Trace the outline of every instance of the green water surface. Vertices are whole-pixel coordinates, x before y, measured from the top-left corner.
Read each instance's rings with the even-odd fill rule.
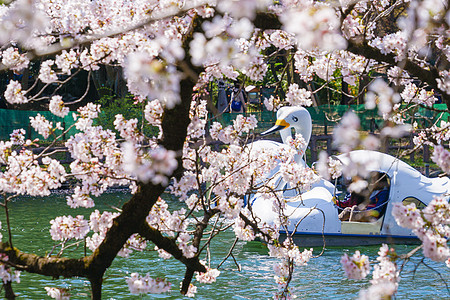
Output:
[[[129,259],[117,257],[106,274],[103,289],[103,299],[189,299],[180,294],[178,289],[184,273],[183,265],[174,259],[166,260],[160,259],[154,251],[133,252]],[[61,192],[50,197],[41,198],[21,197],[9,205],[15,246],[23,251],[43,255],[50,251],[54,243],[49,234],[50,220],[62,215],[76,215],[81,214],[87,217],[95,209],[112,211],[111,206],[120,207],[131,196],[121,192],[107,193],[96,200],[96,207],[92,209],[71,209],[66,205],[65,194]],[[275,260],[267,256],[267,248],[259,242],[244,243],[239,241],[233,253],[242,270],[239,272],[235,263],[231,258],[224,263],[220,269],[221,273],[215,284],[208,284],[193,283],[199,288],[195,299],[270,299],[277,287],[273,277],[272,267]],[[340,263],[340,258],[346,251],[350,256],[357,248],[373,260],[377,257],[379,246],[365,247],[329,248],[319,257],[311,260],[307,266],[297,268],[291,287],[294,294],[300,299],[356,299],[360,289],[368,287],[370,276],[366,280],[356,281],[346,279]],[[405,266],[396,299],[450,299],[450,294],[446,284],[450,284],[450,268],[425,259],[427,266],[421,264],[416,270],[416,265],[423,257],[415,257]],[[14,290],[20,299],[50,299],[47,295],[44,286],[70,288],[71,299],[88,299],[90,295],[89,282],[83,279],[55,279],[22,272],[20,284],[13,284]],[[153,278],[160,277],[165,278],[173,284],[170,292],[160,295],[130,295],[125,279],[131,272],[137,272],[142,275],[149,273]],[[222,236],[218,237],[213,244],[212,251],[213,258],[212,267],[216,267],[226,255],[234,239],[233,232],[225,232]],[[405,253],[414,248],[411,246],[396,246],[397,253]],[[7,238],[4,214],[1,215],[3,240]],[[83,250],[82,246],[73,253],[67,256],[78,257]],[[313,254],[319,254],[322,249],[316,248]],[[175,198],[167,201],[178,202]]]

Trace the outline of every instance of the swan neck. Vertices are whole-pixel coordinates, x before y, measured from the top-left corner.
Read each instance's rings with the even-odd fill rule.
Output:
[[[303,150],[306,151],[306,149],[309,144],[309,143],[311,136],[311,131],[306,129],[300,130],[299,131],[296,127],[295,130],[296,134],[301,134],[302,136],[305,140],[305,145]],[[280,131],[280,135],[283,143],[287,145],[287,141],[288,137],[294,138],[296,138],[292,136],[291,128],[287,128]]]

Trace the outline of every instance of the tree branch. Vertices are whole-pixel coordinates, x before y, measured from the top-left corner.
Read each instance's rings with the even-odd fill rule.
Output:
[[[401,61],[396,61],[396,56],[392,54],[384,54],[379,50],[370,46],[366,43],[358,44],[350,40],[349,39],[348,44],[347,51],[354,53],[354,54],[363,56],[368,59],[372,59],[381,62],[385,62],[392,65],[401,65],[408,73],[426,83],[431,87],[436,90],[442,95],[443,99],[447,105],[448,109],[450,109],[450,95],[438,88],[438,84],[437,80],[439,77],[439,73],[437,69],[433,66],[429,66],[429,70],[423,68],[417,64],[408,59],[404,59]]]
[[[198,257],[188,258],[184,257],[181,250],[178,247],[173,238],[162,236],[161,232],[151,227],[147,224],[142,224],[138,233],[143,237],[152,242],[159,248],[169,253],[176,259],[186,265],[186,267],[199,272],[206,272],[205,268],[199,261]]]
[[[0,252],[8,256],[10,264],[20,270],[53,277],[72,277],[76,276],[88,278],[91,282],[92,289],[92,299],[101,299],[101,286],[103,274],[110,265],[130,236],[135,233],[141,231],[151,209],[165,189],[165,186],[148,183],[140,183],[137,191],[128,202],[123,205],[121,214],[113,220],[113,224],[106,234],[105,238],[92,255],[78,259],[43,257],[25,253],[4,243],[0,243]],[[162,121],[163,137],[161,144],[167,149],[181,153],[187,133],[187,127],[190,122],[189,113],[193,90],[196,83],[191,77],[186,77],[181,80],[180,103],[170,110],[166,110]],[[184,40],[183,47],[187,50],[194,30],[199,30],[201,23],[198,17],[194,17],[190,33]],[[198,257],[193,260],[186,260],[189,270],[207,271],[198,261]],[[192,70],[199,73],[199,69],[191,65],[188,50],[184,60],[185,64]],[[180,156],[178,167],[173,175],[180,175],[183,170]],[[181,256],[176,255],[179,259],[185,259]]]
[[[399,65],[405,70],[413,76],[426,83],[435,90],[440,93],[449,110],[450,110],[450,95],[443,90],[439,89],[437,80],[439,77],[439,71],[433,66],[428,66],[429,70],[420,66],[409,59],[405,59],[401,61],[396,61],[395,55],[391,54],[384,54],[379,50],[368,45],[366,42],[362,43],[357,43],[354,41],[348,40],[348,46],[346,50],[354,54],[363,56],[368,59],[372,59],[380,62],[384,62],[394,66]],[[258,13],[254,21],[255,27],[262,30],[275,29],[281,29],[282,25],[277,15],[270,13]],[[350,12],[346,11],[347,15]]]
[[[49,276],[56,278],[62,277],[73,277],[75,276],[86,277],[87,274],[86,269],[88,258],[75,259],[48,257],[43,257],[33,254],[24,253],[16,248],[12,248],[8,243],[0,243],[0,252],[8,256],[8,261],[3,261],[3,263],[10,265],[16,269],[38,274]]]

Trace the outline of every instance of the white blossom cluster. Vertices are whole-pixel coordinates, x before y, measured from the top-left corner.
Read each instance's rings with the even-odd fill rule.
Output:
[[[174,66],[168,65],[165,62],[155,58],[150,60],[147,53],[133,53],[128,56],[125,67],[125,75],[127,79],[128,88],[133,94],[154,99],[158,99],[164,103],[166,107],[170,109],[180,102],[179,94],[180,90],[179,81],[181,76]]]
[[[6,264],[8,260],[8,256],[4,254],[0,254],[0,277],[5,285],[6,283],[16,281],[14,282],[20,283],[20,277],[21,271],[16,270],[12,270],[11,267]],[[2,235],[0,233],[0,240],[2,239]],[[0,223],[0,229],[1,227],[1,221]]]
[[[119,131],[121,137],[127,140],[128,141],[135,143],[141,142],[144,138],[140,132],[138,128],[138,120],[135,118],[128,120],[127,120],[120,114],[116,114],[114,123],[115,129]]]
[[[43,62],[42,61],[41,66],[38,78],[44,83],[52,83],[57,81],[58,80],[57,73],[52,68],[52,67],[55,63],[55,61],[53,60],[47,60]]]
[[[30,117],[30,123],[33,128],[41,135],[46,139],[56,130],[58,129],[62,130],[61,123],[59,122],[56,123],[55,127],[53,127],[53,122],[48,121],[45,117],[38,113],[35,117]]]
[[[319,175],[328,180],[332,179],[336,179],[342,175],[342,162],[337,159],[333,159],[333,157],[329,157],[327,153],[323,151],[319,153],[319,159],[317,162],[314,166]]]
[[[130,184],[129,178],[122,168],[123,159],[123,155],[113,132],[109,130],[105,130],[98,126],[92,126],[93,119],[97,114],[96,107],[89,108],[79,109],[80,113],[77,121],[84,130],[70,137],[65,144],[74,160],[70,165],[73,176],[80,181],[80,186],[75,188],[74,194],[68,197],[68,204],[72,207],[92,207],[94,204],[89,195],[99,196],[102,193],[109,187],[115,185],[125,185]]]
[[[6,265],[2,263],[0,265],[0,277],[5,285],[8,282],[15,282],[20,283],[20,277],[21,271],[16,270],[14,271],[9,267]]]
[[[25,140],[25,135],[26,131],[23,129],[15,129],[10,135],[10,141],[11,141],[13,145],[23,145],[26,143]],[[32,142],[28,140],[27,142],[30,143]]]
[[[24,90],[22,90],[22,86],[18,81],[12,80],[11,80],[7,86],[6,90],[4,94],[6,101],[12,104],[20,104],[27,103],[28,101],[26,94]]]
[[[373,109],[377,106],[379,114],[385,117],[392,111],[394,105],[400,102],[400,96],[396,93],[388,85],[385,81],[381,79],[377,79],[369,86],[369,91],[366,95],[365,100],[365,105],[367,109]]]
[[[360,125],[360,121],[358,116],[352,111],[346,112],[338,126],[334,128],[333,135],[333,144],[339,147],[340,151],[344,152],[348,152],[353,149],[359,144],[360,138],[359,129]]]
[[[434,95],[434,91],[428,91],[424,89],[419,89],[414,83],[410,83],[406,85],[404,89],[400,95],[405,103],[408,103],[413,102],[418,104],[422,104],[428,106],[432,106],[437,100],[437,99]]]
[[[133,234],[128,238],[126,242],[118,253],[118,256],[127,258],[134,251],[138,251],[140,252],[146,249],[147,245],[147,240],[143,238],[137,234]]]
[[[446,122],[443,120],[441,120],[440,123],[433,124],[432,126],[419,131],[417,136],[414,136],[413,141],[415,145],[421,145],[426,144],[432,146],[436,144],[437,156],[438,157],[438,153],[441,153],[441,149],[439,149],[439,145],[443,145],[450,140],[450,122]],[[442,150],[442,155],[444,152]]]
[[[144,276],[141,276],[137,273],[131,273],[130,276],[126,280],[130,293],[135,294],[145,294],[149,293],[158,294],[163,293],[169,291],[171,287],[171,283],[167,282],[166,280],[157,278],[157,279],[151,278],[148,273]]]
[[[320,179],[315,173],[314,170],[308,167],[305,167],[299,164],[294,164],[289,162],[280,164],[280,173],[284,181],[290,184],[297,187],[301,190],[308,190],[312,187],[310,186]]]
[[[178,246],[182,251],[184,257],[190,258],[194,257],[197,251],[197,248],[191,244],[190,245],[191,236],[187,233],[184,232],[180,234],[177,239],[178,245]]]
[[[188,225],[188,221],[186,217],[186,210],[182,208],[171,213],[168,209],[169,207],[166,201],[161,198],[159,198],[153,207],[146,219],[149,225],[172,237],[177,235],[178,233],[182,233],[186,231]],[[179,240],[187,243],[190,238],[189,235],[183,237]],[[184,239],[187,237],[186,242]]]
[[[233,227],[234,232],[237,238],[244,241],[250,241],[254,240],[256,236],[254,231],[253,228],[245,223],[241,218],[236,218]]]
[[[0,191],[6,193],[13,193],[19,195],[25,195],[40,196],[49,195],[51,189],[55,189],[60,187],[62,182],[65,180],[66,172],[64,168],[58,161],[45,156],[42,160],[42,165],[39,164],[35,156],[31,150],[25,150],[18,152],[12,149],[14,143],[11,141],[4,142],[0,140],[0,163],[5,164],[5,169],[0,171]]]
[[[224,128],[222,126],[219,122],[214,122],[211,127],[210,134],[213,139],[218,140],[226,144],[237,144],[239,141],[239,137],[253,129],[257,127],[257,121],[255,116],[251,115],[247,117],[239,114],[233,122],[233,125],[230,125]]]
[[[312,248],[308,250],[304,248],[303,252],[300,252],[299,248],[293,243],[291,239],[286,239],[283,243],[278,245],[270,244],[268,245],[269,251],[269,256],[277,258],[281,261],[274,263],[273,268],[275,275],[274,277],[275,281],[278,285],[278,290],[284,292],[287,287],[288,279],[292,274],[293,266],[305,266],[312,256]],[[284,293],[282,298],[290,297],[292,295],[284,295]]]
[[[340,22],[334,9],[330,6],[324,3],[315,3],[311,2],[305,2],[305,4],[290,8],[281,14],[281,22],[282,20],[284,30],[294,35],[297,41],[298,48],[308,50],[316,48],[327,50],[343,49],[346,45],[346,41],[339,32]]]
[[[112,225],[113,219],[119,215],[119,213],[113,213],[105,211],[101,214],[97,209],[90,215],[89,227],[93,232],[92,236],[86,237],[86,244],[89,249],[93,251],[98,247],[105,237],[107,231]]]
[[[70,298],[70,294],[68,290],[64,288],[46,287],[45,288],[46,292],[47,290],[47,295],[53,299],[62,300],[69,300]]]
[[[406,206],[399,204],[395,204],[392,213],[399,225],[408,228],[412,229],[415,234],[419,237],[423,245],[423,254],[433,260],[442,262],[448,260],[450,257],[450,250],[447,244],[447,240],[450,236],[450,205],[444,196],[434,198],[427,207],[422,210],[416,209],[414,202]]]
[[[370,280],[371,286],[367,289],[360,291],[358,299],[362,300],[377,299],[390,298],[394,296],[397,291],[398,283],[400,279],[399,272],[395,263],[395,253],[391,258],[390,253],[389,245],[383,244],[380,248],[379,255],[377,258],[378,264],[374,266],[374,270],[372,274],[373,278]]]
[[[299,88],[298,84],[294,83],[289,86],[288,92],[286,94],[286,101],[292,106],[311,106],[312,104],[311,96],[311,92],[310,92],[303,88]]]
[[[56,95],[51,98],[49,106],[49,110],[55,115],[61,117],[65,117],[69,112],[69,108],[64,106],[64,103],[61,96]]]
[[[446,150],[442,145],[436,145],[433,154],[431,158],[445,173],[450,174],[450,151]]]
[[[90,250],[95,251],[98,247],[103,241],[109,228],[113,225],[113,219],[117,217],[120,213],[113,213],[106,211],[100,214],[99,210],[95,210],[90,216],[89,225],[90,230],[94,233],[90,236],[86,237],[86,245]],[[119,252],[118,255],[122,257],[127,257],[131,254],[133,250],[138,251],[142,251],[146,248],[147,244],[145,240],[137,234],[133,234],[127,241]]]
[[[364,255],[361,255],[360,251],[357,250],[350,258],[346,252],[341,258],[341,263],[346,275],[350,279],[354,279],[359,280],[365,278],[370,272],[370,264],[368,256]]]
[[[63,241],[71,239],[83,239],[89,231],[88,221],[84,219],[84,217],[80,215],[76,217],[68,216],[63,216],[57,217],[53,220],[50,221],[51,226],[50,233],[53,240],[58,241]]]
[[[169,179],[167,176],[171,174],[177,168],[178,164],[176,157],[176,153],[173,151],[164,149],[163,147],[158,147],[154,149],[150,149],[148,152],[137,148],[130,142],[126,142],[122,144],[123,156],[123,162],[122,167],[125,172],[134,176],[143,182],[148,182],[150,181],[154,184],[158,184],[167,185]]]
[[[17,48],[11,47],[8,48],[1,53],[2,60],[2,64],[6,67],[14,71],[20,71],[28,67],[30,61],[28,59],[24,53],[20,54]]]
[[[93,123],[93,119],[97,118],[100,111],[100,105],[94,104],[90,102],[85,106],[81,107],[77,110],[78,114],[73,113],[73,118],[77,121],[75,125],[77,129],[82,131],[86,130],[91,127]]]
[[[160,101],[158,100],[151,100],[153,101],[149,101],[145,107],[144,114],[145,112],[145,119],[148,121],[150,125],[157,126],[161,124],[161,117],[163,113],[163,106],[162,106]]]
[[[196,272],[196,280],[201,283],[207,283],[207,284],[215,282],[217,277],[220,275],[220,271],[216,269],[211,268],[207,266],[205,266],[206,268],[207,271],[203,273]],[[201,262],[205,265],[205,263],[204,261]]]

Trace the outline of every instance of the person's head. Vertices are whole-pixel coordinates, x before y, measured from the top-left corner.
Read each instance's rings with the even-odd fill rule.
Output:
[[[369,180],[370,186],[372,189],[373,190],[379,190],[389,186],[387,174],[380,172],[371,172],[370,175]]]
[[[351,195],[351,199],[352,203],[353,203],[358,206],[366,202],[367,202],[367,197],[366,193],[362,192],[352,192]]]

